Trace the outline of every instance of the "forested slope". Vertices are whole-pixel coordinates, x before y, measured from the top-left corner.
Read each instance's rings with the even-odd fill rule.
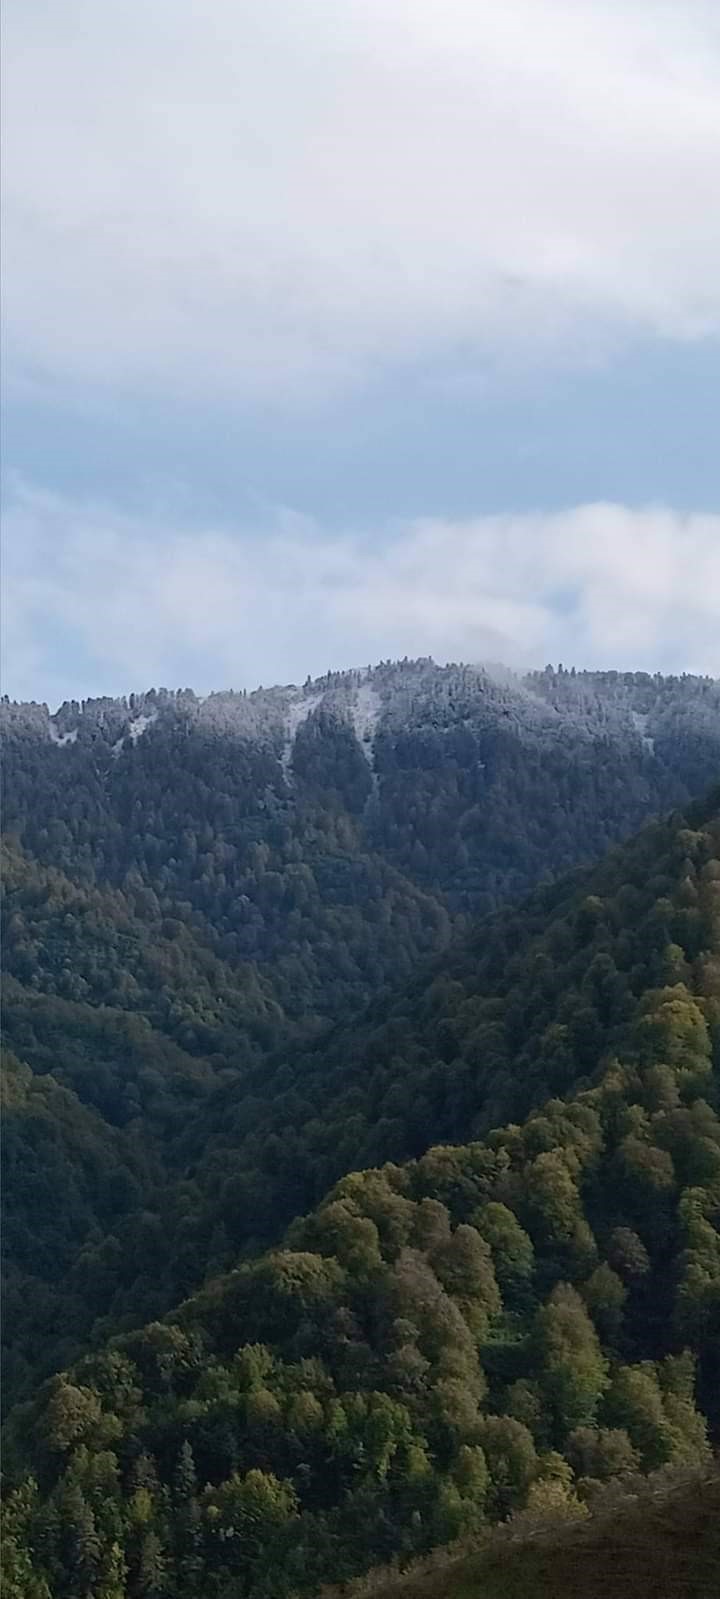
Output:
[[[308,1593],[393,1556],[420,1553],[523,1507],[577,1510],[604,1481],[671,1462],[703,1466],[718,1417],[720,1322],[720,1134],[717,1079],[720,1050],[720,822],[716,800],[647,830],[593,872],[539,893],[526,908],[495,917],[393,1008],[288,1065],[251,1100],[218,1082],[173,1147],[198,1161],[179,1181],[188,1229],[162,1238],[199,1276],[209,1231],[232,1253],[272,1202],[295,1214],[312,1185],[370,1159],[392,1163],[347,1174],[305,1219],[293,1221],[283,1246],[213,1278],[168,1318],[115,1338],[48,1385],[9,1420],[5,1462],[16,1487],[7,1508],[12,1537],[8,1596],[110,1599],[152,1593],[203,1598]],[[107,1241],[87,1253],[98,1281]],[[500,1108],[514,1119],[494,1133],[484,1130]],[[136,1256],[148,1289],[156,1267]]]
[[[676,821],[651,828],[592,872],[541,891],[518,911],[500,912],[417,978],[388,1009],[387,1000],[311,1048],[280,1046],[263,1056],[249,1029],[266,1023],[262,990],[254,984],[244,1016],[231,980],[214,955],[189,940],[146,939],[141,923],[124,922],[116,973],[93,928],[118,936],[102,893],[76,890],[57,875],[21,866],[8,877],[9,925],[17,918],[40,975],[38,987],[5,979],[5,1043],[36,1072],[47,1072],[118,1132],[124,1198],[113,1214],[100,1194],[71,1218],[58,1218],[30,1177],[38,1125],[19,1107],[3,1126],[14,1171],[6,1243],[11,1289],[4,1329],[9,1351],[5,1397],[11,1399],[90,1336],[164,1311],[206,1276],[279,1236],[288,1221],[317,1202],[343,1171],[418,1154],[438,1139],[463,1139],[591,1076],[603,1056],[632,1042],[637,994],[685,979],[702,949],[711,948],[709,891],[693,860],[693,832]],[[113,999],[123,971],[137,986],[147,1011],[139,1014],[52,994],[53,972],[70,964],[78,976],[94,964],[101,984],[111,977]],[[192,1057],[167,1035],[181,1006],[180,1036],[202,1023],[225,1045],[207,1058]],[[51,1133],[71,1185],[73,1157],[58,1126]],[[148,963],[154,963],[164,977],[162,990],[146,992]],[[40,1235],[46,1247],[35,1254],[15,1241]],[[198,996],[184,995],[189,970]]]
[[[363,673],[331,674],[302,688],[213,695],[202,701],[187,691],[66,705],[52,718],[45,707],[0,704],[4,741],[4,827],[38,860],[86,883],[106,883],[138,896],[141,915],[163,913],[192,925],[226,958],[277,965],[292,954],[301,982],[294,996],[291,967],[277,976],[283,1004],[338,1014],[348,1001],[336,948],[344,945],[345,982],[363,988],[362,926],[367,907],[402,888],[387,866],[454,909],[483,913],[528,891],[543,877],[598,858],[607,845],[703,791],[716,778],[720,753],[720,683],[705,678],[548,671],[523,678],[421,661],[386,664]],[[376,982],[385,918],[373,915],[371,987]],[[414,916],[422,924],[429,912],[420,906]]]
[[[7,1046],[37,1074],[48,1075],[107,1125],[123,1172],[116,1211],[87,1177],[84,1202],[60,1218],[37,1177],[36,1140],[52,1140],[57,1187],[73,1189],[75,1159],[64,1118],[55,1120],[52,1095],[15,1109],[6,1128],[13,1174],[5,1258],[13,1287],[3,1333],[10,1345],[4,1400],[84,1343],[98,1317],[129,1323],[170,1306],[207,1274],[271,1239],[349,1167],[418,1153],[434,1139],[483,1129],[591,1067],[611,1020],[555,1018],[562,1033],[538,1039],[543,985],[534,979],[528,1060],[517,1010],[492,1018],[495,978],[551,901],[464,944],[470,914],[485,913],[576,862],[596,856],[653,812],[684,803],[716,774],[720,761],[720,687],[710,679],[546,670],[526,676],[406,661],[284,688],[198,698],[188,691],[64,705],[53,717],[44,706],[0,704],[3,739],[3,901],[4,1023]],[[566,964],[554,947],[548,958],[566,978]],[[20,1241],[38,1235],[37,1255]]]

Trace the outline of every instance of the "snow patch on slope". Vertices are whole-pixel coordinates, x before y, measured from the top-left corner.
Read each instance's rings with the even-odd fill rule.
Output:
[[[158,712],[154,711],[147,714],[142,714],[135,718],[129,725],[128,734],[133,744],[136,744],[138,740],[158,718]]]
[[[357,738],[370,760],[371,757],[371,747],[382,705],[380,694],[369,681],[360,685],[355,692],[350,707],[352,720]]]
[[[288,703],[285,715],[285,735],[281,763],[284,772],[287,776],[289,771],[295,737],[298,729],[302,724],[319,705],[323,697],[323,693],[314,693]]]
[[[111,747],[111,755],[116,758],[121,754],[128,736],[134,746],[147,730],[152,725],[158,720],[159,713],[156,709],[148,713],[141,713],[132,719],[127,728]]]
[[[649,718],[647,714],[631,711],[631,718],[636,732],[640,735],[643,746],[650,754],[654,754],[655,742],[651,736],[648,736],[646,731]]]
[[[50,720],[49,727],[50,740],[59,747],[63,747],[73,744],[77,741],[78,733],[78,729],[75,728],[68,732],[63,734],[59,733],[57,728],[54,723]]]

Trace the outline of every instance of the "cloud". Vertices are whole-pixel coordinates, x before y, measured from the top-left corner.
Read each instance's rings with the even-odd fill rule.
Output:
[[[135,8],[116,0],[7,0],[5,27],[5,304],[7,353],[15,374],[202,391],[307,395],[358,379],[377,366],[440,350],[578,350],[589,342],[646,333],[686,339],[720,332],[720,24],[710,0],[405,0],[216,1],[211,8],[176,0]]]
[[[4,689],[15,696],[59,700],[156,686],[251,687],[407,654],[534,665],[561,659],[567,664],[720,673],[717,596],[720,592],[720,516],[597,504],[550,514],[481,517],[460,522],[417,520],[363,532],[330,530],[282,509],[258,528],[192,530],[120,514],[111,508],[71,502],[16,485],[6,516],[5,563]]]

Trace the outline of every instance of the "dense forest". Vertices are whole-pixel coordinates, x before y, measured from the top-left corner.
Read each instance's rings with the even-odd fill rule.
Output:
[[[530,932],[530,911],[467,941],[470,919],[609,844],[649,815],[703,788],[720,766],[720,694],[712,680],[550,671],[528,677],[408,662],[252,695],[165,694],[64,706],[53,718],[43,706],[0,705],[4,725],[3,1018],[6,1046],[30,1071],[8,1085],[4,1405],[110,1330],[160,1315],[208,1274],[269,1243],[349,1168],[417,1154],[439,1137],[460,1137],[522,1111],[583,1068],[578,1038],[535,1073],[529,1096],[516,1035],[488,1020],[480,1064],[480,1030],[470,1061],[462,1039],[453,1065],[452,1030],[465,1027],[446,985],[467,980],[489,999],[508,949]],[[420,1004],[422,1036],[405,1019]],[[51,1196],[68,1196],[58,1215]]]
[[[6,1599],[133,1599],[142,1595],[262,1599],[307,1593],[395,1557],[405,1560],[525,1509],[582,1516],[603,1484],[668,1464],[703,1470],[719,1426],[720,1332],[720,795],[696,801],[720,771],[720,689],[711,680],[549,671],[523,679],[415,662],[249,695],[157,694],[48,709],[4,705],[4,1066]],[[658,812],[673,813],[617,843]]]
[[[720,1038],[720,819],[716,805],[648,831],[587,881],[548,896],[560,901],[501,969],[494,1013],[510,1013],[538,1070],[525,1092],[552,1093],[525,1117],[470,1143],[440,1144],[413,1160],[350,1173],[306,1217],[293,1221],[281,1246],[211,1280],[167,1318],[117,1337],[48,1382],[7,1423],[6,1467],[14,1483],[6,1504],[13,1593],[53,1594],[56,1599],[149,1594],[274,1596],[308,1592],[397,1553],[410,1556],[524,1507],[584,1506],[600,1483],[672,1462],[702,1466],[709,1458],[708,1427],[720,1422],[720,1139],[716,1069]],[[485,1037],[490,972],[474,990],[452,975],[447,1022],[470,1013]],[[567,1038],[578,1035],[587,1051],[568,1082]],[[461,1055],[437,1063],[448,1100]],[[459,1026],[455,1036],[476,1050],[477,1028]],[[545,1075],[559,1058],[564,1091]]]
[[[442,951],[469,916],[484,915],[582,862],[590,863],[648,819],[703,793],[716,778],[720,759],[720,685],[709,679],[550,671],[523,679],[420,661],[383,666],[364,673],[334,674],[300,689],[212,695],[202,702],[188,691],[63,706],[52,718],[44,706],[0,704],[3,739],[3,828],[12,850],[5,927],[6,968],[26,988],[66,1000],[140,1013],[186,1051],[234,1068],[262,1058],[273,1043],[313,1036],[410,976],[422,958]]]

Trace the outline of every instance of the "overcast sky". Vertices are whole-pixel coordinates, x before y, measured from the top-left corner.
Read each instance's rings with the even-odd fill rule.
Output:
[[[4,691],[50,701],[159,685],[247,686],[401,654],[720,672],[720,12],[715,0],[335,0],[155,0],[148,6],[98,0],[4,0]]]

